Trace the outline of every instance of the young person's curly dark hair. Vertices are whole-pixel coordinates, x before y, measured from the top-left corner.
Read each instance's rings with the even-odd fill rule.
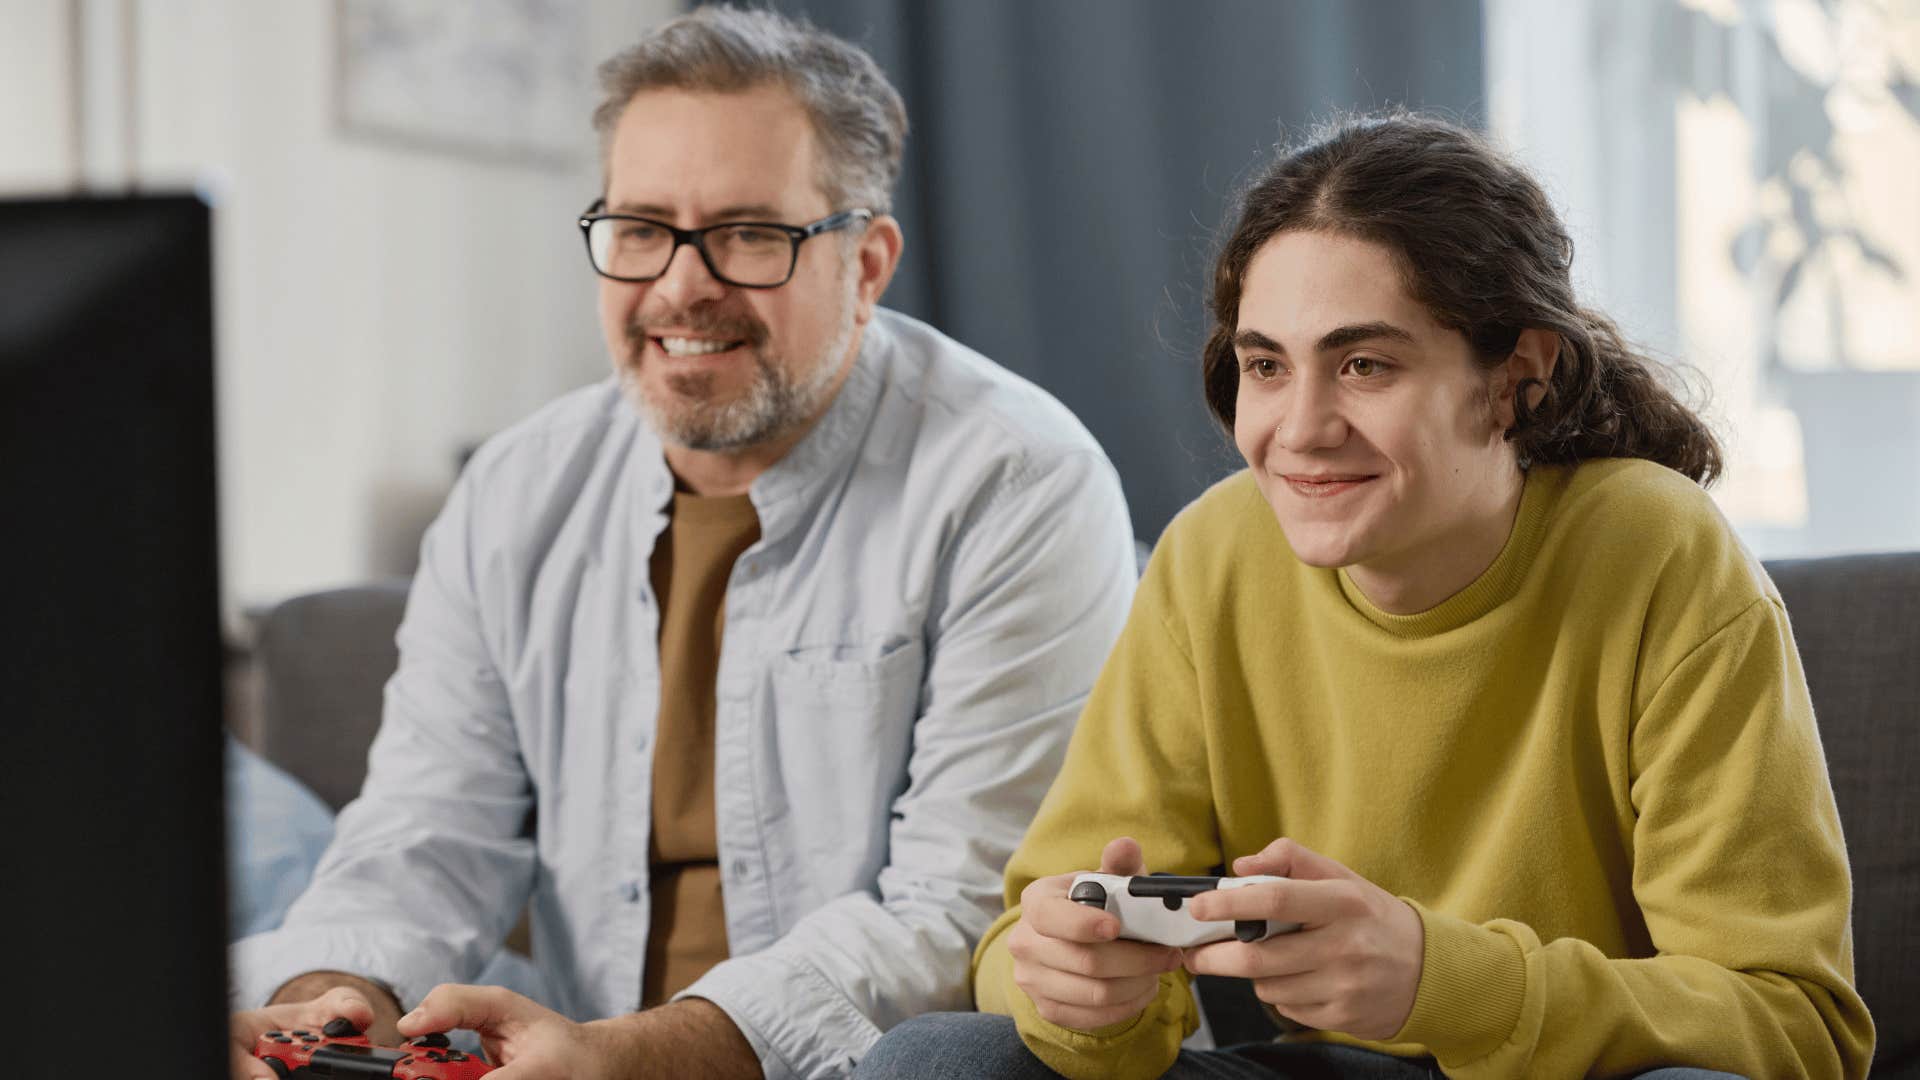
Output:
[[[1404,287],[1439,323],[1462,333],[1487,369],[1505,362],[1524,328],[1551,329],[1562,341],[1551,381],[1528,380],[1516,396],[1516,423],[1506,433],[1522,463],[1570,464],[1591,458],[1626,457],[1654,460],[1706,485],[1721,473],[1721,446],[1702,420],[1660,382],[1661,364],[1632,349],[1609,318],[1578,305],[1570,280],[1572,241],[1538,183],[1476,134],[1446,121],[1404,113],[1344,119],[1315,133],[1305,144],[1284,150],[1244,191],[1218,256],[1209,297],[1210,332],[1201,357],[1206,403],[1231,433],[1239,374],[1233,346],[1243,281],[1252,257],[1274,234],[1298,230],[1328,231],[1375,243],[1391,252],[1401,267]]]

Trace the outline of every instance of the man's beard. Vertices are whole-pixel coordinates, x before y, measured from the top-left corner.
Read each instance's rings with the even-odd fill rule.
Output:
[[[630,360],[620,368],[622,388],[662,440],[682,448],[703,451],[735,451],[771,441],[813,420],[824,410],[855,332],[855,299],[850,290],[842,306],[840,323],[828,345],[798,377],[767,352],[768,331],[759,321],[682,315],[653,321],[708,333],[716,331],[743,341],[756,367],[748,386],[731,400],[714,401],[717,378],[712,372],[693,372],[667,378],[665,400],[655,400],[644,387],[637,366]],[[629,357],[639,358],[649,338],[644,325],[636,321],[627,330]]]

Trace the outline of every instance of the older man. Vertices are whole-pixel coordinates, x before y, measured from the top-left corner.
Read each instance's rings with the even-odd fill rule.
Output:
[[[260,1031],[347,1016],[380,1040],[455,1027],[476,1028],[508,1076],[824,1076],[846,1071],[893,1023],[925,1011],[967,1007],[969,950],[998,911],[1000,871],[1062,759],[1067,732],[1126,616],[1134,576],[1130,529],[1115,473],[1089,435],[1058,402],[928,327],[877,307],[903,245],[888,206],[906,123],[898,96],[865,52],[776,13],[711,8],[671,21],[602,67],[605,194],[581,219],[616,377],[558,400],[478,452],[425,541],[365,790],[284,927],[236,945],[235,1075],[271,1076],[243,1051]],[[535,951],[557,1012],[501,989],[464,986],[530,903]]]

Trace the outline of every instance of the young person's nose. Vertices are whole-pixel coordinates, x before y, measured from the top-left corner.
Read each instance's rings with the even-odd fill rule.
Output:
[[[1331,381],[1306,376],[1287,387],[1274,435],[1281,448],[1292,453],[1307,453],[1337,448],[1345,442],[1350,429],[1341,411],[1337,388]]]

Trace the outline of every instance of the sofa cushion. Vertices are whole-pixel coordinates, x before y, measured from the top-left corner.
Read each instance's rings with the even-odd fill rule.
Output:
[[[1784,599],[1809,686],[1846,839],[1853,879],[1856,984],[1873,1015],[1877,1030],[1875,1076],[1920,1071],[1920,763],[1920,552],[1774,562],[1767,567]]]
[[[368,749],[380,723],[385,685],[398,665],[395,635],[405,606],[408,580],[399,579],[301,596],[278,604],[263,619],[255,647],[262,678],[261,721],[256,743],[263,756],[301,781],[336,811],[357,796],[365,777]]]

